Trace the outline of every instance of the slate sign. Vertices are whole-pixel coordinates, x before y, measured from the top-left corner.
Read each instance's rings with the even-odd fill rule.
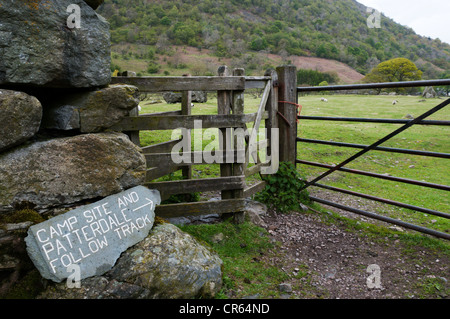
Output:
[[[141,241],[146,237],[153,226],[155,214],[155,206],[161,203],[160,193],[156,190],[150,190],[142,185],[117,194],[110,196],[96,203],[84,206],[55,217],[36,225],[30,227],[26,239],[27,251],[33,262],[44,278],[59,282],[69,277],[74,264],[80,267],[80,279],[103,274],[112,268],[123,251]]]

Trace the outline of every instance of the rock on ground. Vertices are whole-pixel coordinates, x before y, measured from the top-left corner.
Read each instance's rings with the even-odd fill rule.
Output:
[[[26,141],[35,135],[39,129],[42,117],[42,107],[40,102],[34,97],[22,92],[0,89],[0,152],[7,149],[22,143]]]
[[[164,100],[168,103],[171,104],[177,103],[181,103],[182,99],[182,95],[181,93],[169,92],[164,92],[163,95]],[[202,103],[206,103],[208,99],[207,96],[207,92],[201,91],[193,91],[192,94],[192,102]]]
[[[111,78],[110,69],[110,35],[108,22],[82,0],[30,0],[26,1],[2,0],[0,11],[1,20],[0,29],[0,85],[26,85],[40,87],[67,88],[82,88],[102,86],[109,84]],[[67,11],[70,4],[78,5],[80,9],[80,28],[69,28],[67,21],[71,13]]]
[[[38,297],[48,299],[152,299],[163,298],[168,299],[213,298],[222,286],[222,261],[215,252],[204,246],[190,235],[171,224],[163,223],[154,227],[147,238],[129,249],[121,256],[113,269],[103,276],[89,278],[81,281],[79,289],[67,289],[66,283],[52,284]]]
[[[41,141],[18,147],[0,155],[0,212],[12,211],[16,205],[25,204],[37,210],[68,205],[84,200],[105,197],[135,186],[140,185],[144,182],[146,171],[146,162],[141,149],[134,145],[124,133],[99,133],[74,136]]]

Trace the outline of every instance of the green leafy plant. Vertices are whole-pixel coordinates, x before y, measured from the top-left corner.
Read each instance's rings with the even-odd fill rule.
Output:
[[[277,174],[269,175],[263,178],[267,184],[264,190],[255,195],[255,199],[264,203],[276,209],[281,212],[287,212],[300,209],[300,203],[309,203],[309,193],[305,190],[301,190],[304,186],[306,181],[304,177],[300,174],[293,163],[281,162]]]

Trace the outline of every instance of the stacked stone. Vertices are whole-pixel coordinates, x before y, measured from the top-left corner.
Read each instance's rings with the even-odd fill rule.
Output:
[[[137,87],[120,85],[110,86],[110,35],[108,22],[94,11],[103,1],[87,0],[2,0],[0,6],[0,268],[0,296],[6,295],[22,278],[35,270],[27,257],[24,240],[27,230],[30,226],[80,203],[117,193],[140,184],[144,181],[146,165],[141,149],[134,145],[125,134],[118,132],[107,132],[108,128],[119,121],[139,104]],[[70,28],[68,22],[74,5],[79,7],[80,28]]]
[[[114,268],[105,274],[101,272],[82,281],[80,289],[70,289],[64,281],[59,284],[49,284],[44,290],[42,277],[48,278],[39,266],[39,253],[31,244],[30,229],[60,218],[78,208],[84,212],[85,205],[144,184],[146,172],[146,161],[141,149],[130,141],[128,135],[108,130],[139,106],[138,88],[127,85],[110,85],[110,36],[108,22],[94,11],[104,0],[2,0],[0,8],[0,297],[25,298],[36,297],[39,290],[43,291],[39,298],[177,298],[212,297],[220,290],[222,282],[221,273],[222,262],[216,254],[174,226],[167,224],[158,225],[145,240],[127,250]],[[79,9],[79,28],[69,23],[74,7]],[[118,256],[112,255],[109,268]],[[123,243],[110,244],[119,249]],[[153,221],[144,230],[146,235]],[[136,229],[143,232],[140,223]],[[103,262],[101,257],[94,263]]]
[[[113,194],[142,183],[145,176],[145,159],[140,149],[131,143],[123,133],[107,132],[108,128],[117,123],[139,104],[138,91],[136,87],[124,85],[109,85],[111,79],[110,66],[110,38],[108,22],[94,11],[102,2],[77,0],[21,1],[5,0],[0,7],[0,57],[0,147],[0,213],[12,212],[18,207],[28,207],[43,212],[51,207],[66,206],[85,200]],[[68,28],[72,5],[79,6],[80,28]]]

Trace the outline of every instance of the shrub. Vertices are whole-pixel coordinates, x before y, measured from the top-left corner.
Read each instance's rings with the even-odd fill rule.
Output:
[[[300,190],[305,186],[306,179],[300,174],[293,163],[281,162],[277,173],[273,175],[269,175],[263,178],[267,184],[264,190],[255,195],[255,199],[264,203],[271,207],[275,208],[281,212],[285,212],[294,211],[300,209],[300,203],[306,203],[310,202],[307,190]]]

